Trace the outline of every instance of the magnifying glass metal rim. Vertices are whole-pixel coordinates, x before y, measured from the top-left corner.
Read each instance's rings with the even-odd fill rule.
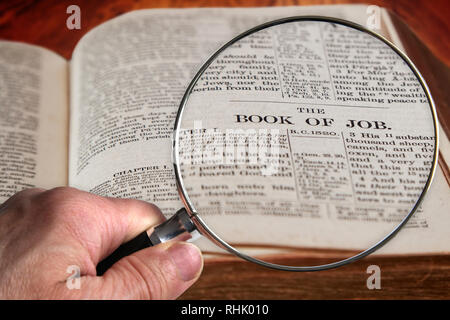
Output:
[[[380,248],[396,235],[401,228],[405,225],[420,205],[425,195],[429,188],[435,173],[438,158],[439,142],[438,121],[434,102],[427,86],[421,74],[408,57],[398,48],[388,40],[382,36],[358,24],[341,19],[331,17],[319,16],[292,16],[264,23],[246,31],[237,36],[228,42],[215,52],[203,65],[197,73],[189,85],[181,101],[175,121],[172,144],[173,148],[172,157],[178,192],[185,207],[193,222],[201,234],[223,249],[245,260],[273,269],[288,271],[317,271],[330,269],[342,266],[358,260],[372,253]],[[298,266],[282,265],[268,262],[248,255],[241,252],[222,239],[213,231],[206,224],[197,213],[194,206],[187,193],[181,176],[179,152],[179,138],[181,121],[187,102],[192,91],[197,82],[203,73],[218,56],[230,46],[241,39],[254,33],[273,26],[297,21],[316,21],[327,22],[347,26],[369,34],[377,38],[385,43],[395,51],[407,64],[411,69],[419,81],[428,99],[433,117],[434,131],[436,139],[432,166],[426,183],[422,192],[414,206],[408,214],[391,232],[378,242],[371,247],[351,257],[338,261],[326,264],[314,266]]]

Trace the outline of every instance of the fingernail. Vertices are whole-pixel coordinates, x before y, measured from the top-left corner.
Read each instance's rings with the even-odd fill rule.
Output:
[[[203,261],[200,250],[194,245],[189,243],[183,242],[177,242],[168,248],[168,252],[173,264],[176,267],[179,278],[185,281],[189,281],[193,279],[202,271]]]

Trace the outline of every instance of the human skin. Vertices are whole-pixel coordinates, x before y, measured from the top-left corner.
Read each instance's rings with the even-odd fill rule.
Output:
[[[101,276],[96,276],[96,265],[115,250],[121,244],[130,240],[140,233],[161,223],[165,218],[157,207],[149,203],[137,200],[108,198],[95,195],[72,188],[62,187],[49,190],[29,189],[17,193],[0,206],[0,299],[176,299],[199,278],[203,265],[203,260],[199,249],[192,244],[172,241],[141,250],[118,261]],[[73,269],[79,271],[75,278]]]

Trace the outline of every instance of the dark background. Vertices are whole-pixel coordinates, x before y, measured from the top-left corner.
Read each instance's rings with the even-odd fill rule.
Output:
[[[0,38],[4,39],[19,40],[43,46],[57,52],[66,58],[70,58],[73,49],[80,37],[97,25],[118,15],[128,11],[146,8],[187,7],[217,7],[240,6],[250,7],[257,6],[274,6],[360,3],[373,4],[390,9],[397,15],[405,21],[412,30],[431,50],[438,57],[449,65],[450,61],[450,1],[446,0],[324,0],[218,0],[211,1],[201,0],[141,0],[110,0],[106,1],[92,0],[55,0],[29,1],[0,0]],[[66,9],[70,4],[77,4],[82,10],[81,30],[69,30],[65,27],[67,18]]]

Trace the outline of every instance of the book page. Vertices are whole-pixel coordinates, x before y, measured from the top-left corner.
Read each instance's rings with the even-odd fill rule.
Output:
[[[15,193],[27,188],[34,187],[49,188],[66,185],[67,181],[68,89],[68,65],[65,59],[43,48],[22,43],[7,41],[0,41],[0,192],[0,204]]]
[[[171,139],[174,119],[182,96],[190,81],[202,64],[215,50],[238,34],[258,24],[275,19],[293,15],[308,14],[332,15],[364,24],[366,19],[366,6],[316,6],[312,7],[241,8],[223,9],[141,10],[129,13],[107,22],[91,31],[81,39],[73,54],[71,64],[71,93],[69,185],[100,194],[118,197],[140,198],[157,204],[168,216],[178,210],[181,204],[176,190],[171,159]]]
[[[288,246],[294,242],[303,247],[366,249],[390,233],[410,211],[420,195],[431,167],[435,142],[435,131],[432,114],[426,96],[412,72],[402,59],[383,42],[367,34],[351,28],[329,23],[307,21],[280,25],[254,33],[220,54],[199,79],[184,109],[180,135],[186,132],[186,143],[181,144],[180,168],[184,169],[184,186],[192,192],[191,199],[206,224],[228,242],[255,244],[263,241]],[[233,152],[251,138],[250,131],[278,129],[270,138],[254,139],[253,145],[270,145],[262,150],[246,148],[233,159]],[[247,154],[262,154],[268,161],[272,153],[279,160],[273,174],[267,176],[262,161],[253,161]],[[409,228],[429,229],[429,219],[418,214],[409,221]],[[432,247],[437,250],[445,250],[448,242],[439,242]],[[228,129],[237,129],[233,133],[239,140],[228,134]]]
[[[215,50],[241,32],[260,23],[288,16],[310,14],[332,16],[365,24],[367,18],[366,6],[321,6],[313,7],[229,9],[144,10],[127,14],[106,23],[91,31],[80,41],[73,55],[71,67],[71,108],[69,178],[69,185],[102,195],[140,199],[152,202],[159,206],[165,214],[170,215],[182,206],[176,189],[171,159],[171,140],[173,123],[180,100],[191,79],[201,65]],[[431,223],[422,223],[425,217],[419,217],[413,225],[430,230]],[[311,237],[311,245],[329,247],[330,243],[317,243]],[[431,249],[425,246],[419,250]],[[406,249],[402,245],[398,251]],[[346,247],[344,242],[339,247]]]

